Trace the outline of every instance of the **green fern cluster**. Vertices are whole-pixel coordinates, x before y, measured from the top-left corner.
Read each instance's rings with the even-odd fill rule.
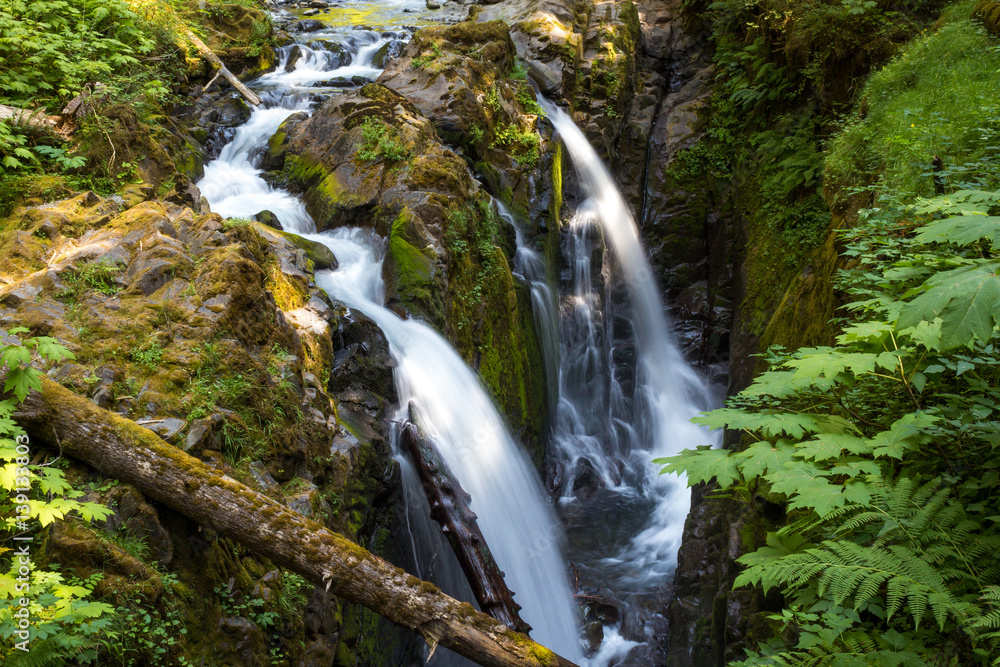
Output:
[[[726,406],[696,419],[708,427],[743,430],[745,437],[740,451],[701,449],[663,460],[665,471],[686,472],[691,483],[712,481],[754,506],[759,497],[786,504],[789,523],[767,537],[767,545],[739,559],[744,568],[734,584],[780,590],[786,602],[775,637],[747,655],[746,665],[1000,665],[1000,336],[996,333],[1000,320],[1000,191],[969,190],[905,204],[885,197],[845,236],[846,252],[856,267],[840,273],[839,287],[854,297],[836,346],[769,352],[770,369]]]

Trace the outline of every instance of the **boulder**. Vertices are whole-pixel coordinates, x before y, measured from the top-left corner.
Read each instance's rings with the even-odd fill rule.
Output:
[[[292,22],[286,28],[287,31],[292,32],[301,32],[303,33],[314,32],[322,30],[327,26],[321,22],[314,19],[306,19]]]

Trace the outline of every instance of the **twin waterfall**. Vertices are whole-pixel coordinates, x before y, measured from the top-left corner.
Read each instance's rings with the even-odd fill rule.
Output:
[[[255,162],[280,123],[296,112],[309,112],[320,90],[310,85],[337,77],[379,75],[370,58],[391,37],[365,30],[325,30],[322,36],[340,43],[353,59],[345,66],[315,45],[285,47],[276,70],[251,84],[264,100],[211,164],[198,185],[214,211],[225,217],[249,217],[265,209],[274,213],[285,229],[328,246],[339,261],[338,270],[318,272],[315,281],[334,299],[370,317],[384,332],[394,359],[401,421],[411,401],[417,407],[423,428],[465,490],[470,493],[480,526],[536,640],[577,663],[603,667],[621,658],[643,638],[623,639],[618,623],[607,623],[599,652],[587,660],[580,637],[582,613],[571,592],[567,551],[574,564],[604,578],[623,597],[668,583],[690,499],[683,480],[660,476],[651,459],[710,441],[711,435],[689,423],[690,417],[711,405],[711,394],[672,344],[660,297],[633,220],[615,184],[583,135],[562,111],[546,103],[546,113],[571,155],[584,201],[565,233],[572,236],[573,256],[565,258],[574,275],[572,290],[562,295],[546,278],[546,265],[525,241],[517,220],[499,204],[500,214],[519,231],[515,272],[531,285],[535,319],[549,377],[560,379],[551,393],[555,419],[548,453],[561,470],[554,503],[521,445],[513,439],[480,381],[441,335],[419,320],[403,319],[383,306],[382,260],[385,242],[368,230],[345,228],[319,233],[298,197],[265,183]],[[586,513],[587,507],[573,497],[573,480],[585,469],[600,477],[604,503],[610,508],[639,507],[645,512],[631,521],[640,528],[599,554],[592,549],[573,554],[573,520],[567,533],[565,516]],[[427,504],[410,465],[401,457],[417,569],[423,568],[417,543],[441,538],[417,533],[437,530],[420,516]],[[627,284],[627,298],[615,301],[591,285],[593,245],[605,240],[614,259],[601,269]],[[630,322],[634,342],[633,379],[623,383],[611,331],[613,317]],[[458,574],[437,582],[456,598],[465,596]],[[454,655],[435,656],[436,664],[466,664]],[[298,59],[285,71],[292,48]]]

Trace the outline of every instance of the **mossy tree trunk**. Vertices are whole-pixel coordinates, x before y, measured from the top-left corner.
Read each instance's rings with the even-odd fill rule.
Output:
[[[400,625],[421,634],[433,650],[440,644],[486,667],[570,667],[574,664],[467,604],[446,596],[434,585],[417,579],[319,524],[250,489],[166,443],[150,431],[98,406],[45,378],[41,391],[31,394],[14,417],[34,439],[58,445],[62,451],[89,464],[103,474],[132,484],[146,495],[239,542],[259,554],[344,598],[361,604]]]

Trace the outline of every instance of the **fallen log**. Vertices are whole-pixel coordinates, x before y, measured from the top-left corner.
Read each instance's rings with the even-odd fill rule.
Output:
[[[43,109],[30,110],[6,105],[0,105],[0,121],[6,121],[13,126],[18,126],[33,130],[54,131],[59,122],[59,117],[47,115]]]
[[[434,446],[420,431],[413,403],[409,405],[410,420],[403,425],[401,436],[403,446],[413,462],[431,507],[431,517],[440,525],[460,564],[481,609],[510,627],[526,634],[532,629],[517,613],[522,608],[514,601],[514,594],[506,584],[503,573],[495,561],[477,522],[477,517],[470,507],[471,496],[464,491]]]
[[[319,524],[254,491],[161,440],[154,433],[75,394],[45,377],[40,392],[32,392],[13,417],[37,441],[49,442],[106,475],[132,484],[148,497],[170,507],[236,541],[343,598],[361,604],[400,625],[422,634],[433,652],[440,644],[486,667],[575,667],[572,663],[469,605],[444,595],[435,585],[417,579]]]
[[[217,71],[216,76],[220,75],[228,82],[251,104],[255,106],[261,104],[261,99],[240,81],[236,76],[232,74],[218,56],[201,40],[189,29],[185,27],[183,29],[187,38],[195,47],[201,56],[205,58]]]

